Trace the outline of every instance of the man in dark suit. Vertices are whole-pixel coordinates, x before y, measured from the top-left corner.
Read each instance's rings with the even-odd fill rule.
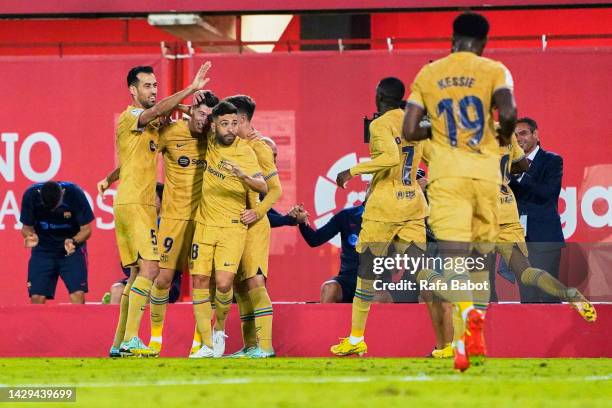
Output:
[[[515,132],[519,144],[524,151],[530,165],[527,171],[512,178],[510,185],[516,197],[522,224],[526,231],[526,240],[528,244],[530,264],[534,267],[543,269],[558,279],[561,249],[565,244],[558,209],[558,202],[561,186],[563,170],[563,160],[559,155],[542,149],[540,143],[536,120],[527,117],[517,120]],[[521,302],[526,303],[538,302],[549,303],[559,302],[559,299],[545,293],[537,288],[523,285],[519,282]]]

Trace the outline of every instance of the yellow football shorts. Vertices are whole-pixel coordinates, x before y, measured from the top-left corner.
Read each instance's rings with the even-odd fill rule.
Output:
[[[190,260],[189,264],[190,274],[197,275],[212,276],[213,271],[223,271],[236,273],[243,253],[247,233],[247,229],[243,227],[219,227],[206,225],[196,222],[190,254]]]
[[[187,267],[193,237],[195,226],[195,221],[191,220],[181,220],[165,218],[161,217],[159,228],[159,242],[160,260],[159,267],[164,269],[177,270],[182,271],[186,265]]]
[[[114,206],[115,228],[117,244],[119,251],[122,265],[125,267],[136,264],[139,258],[154,261],[159,261],[157,227],[157,216],[155,206],[150,205],[132,204],[119,204]]]
[[[376,256],[382,256],[387,255],[391,243],[394,244],[396,252],[402,254],[413,243],[424,251],[426,250],[426,234],[424,218],[420,219],[392,223],[363,219],[361,229],[356,246],[357,253],[364,253],[368,248]]]
[[[499,185],[493,182],[475,179],[457,177],[436,179],[428,185],[427,192],[430,207],[429,224],[438,240],[457,242],[469,242],[474,243],[477,250],[482,253],[487,253],[493,250],[496,242],[499,230],[498,218],[499,208]]]
[[[518,222],[514,222],[516,223],[501,224],[496,246],[496,251],[503,257],[507,264],[509,264],[514,245],[516,245],[524,256],[528,257],[528,249],[525,240],[523,226]]]
[[[239,279],[242,281],[254,277],[260,271],[267,279],[268,271],[268,263],[271,229],[268,217],[264,217],[250,226],[247,231],[246,239],[243,253],[238,272]]]

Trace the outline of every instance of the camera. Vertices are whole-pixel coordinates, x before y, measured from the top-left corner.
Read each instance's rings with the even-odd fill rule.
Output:
[[[378,111],[372,115],[372,118],[368,118],[367,115],[363,117],[363,119],[364,143],[368,144],[370,139],[369,127],[372,121],[379,117],[381,115]]]

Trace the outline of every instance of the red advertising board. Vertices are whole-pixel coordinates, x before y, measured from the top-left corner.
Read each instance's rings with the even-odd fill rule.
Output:
[[[3,262],[0,267],[4,277],[1,304],[27,303],[26,283],[28,252],[23,246],[17,220],[21,195],[31,183],[48,178],[75,181],[90,195],[96,217],[95,227],[90,244],[90,300],[97,300],[121,274],[114,238],[111,194],[98,198],[94,184],[114,166],[114,120],[130,101],[124,78],[130,66],[149,64],[155,66],[161,86],[171,84],[169,64],[157,56],[143,55],[126,57],[6,58],[0,59],[1,91],[5,102],[0,114],[0,238]],[[277,208],[286,212],[294,203],[304,203],[314,225],[321,225],[336,211],[362,201],[366,179],[353,179],[346,190],[337,189],[333,182],[336,173],[368,157],[367,145],[363,143],[363,116],[374,112],[374,90],[378,80],[386,76],[398,76],[408,85],[422,65],[443,55],[440,51],[398,52],[377,51],[357,52],[197,56],[185,65],[189,68],[183,77],[189,79],[196,66],[206,59],[213,60],[210,85],[221,97],[243,92],[250,95],[258,102],[254,125],[279,143],[278,165],[285,194]],[[609,116],[606,88],[612,63],[612,51],[603,49],[575,50],[503,50],[489,52],[488,56],[503,61],[514,74],[519,114],[535,118],[539,124],[543,147],[564,157],[564,177],[560,209],[566,237],[571,241],[591,242],[610,241],[612,233],[612,149],[608,141],[612,135],[606,126]],[[277,301],[318,301],[320,283],[338,272],[339,249],[331,243],[313,249],[306,245],[295,228],[285,227],[273,231],[269,284],[272,298]],[[66,300],[65,290],[59,287],[57,299]]]

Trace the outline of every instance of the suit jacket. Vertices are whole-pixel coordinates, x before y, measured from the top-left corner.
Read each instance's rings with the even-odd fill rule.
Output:
[[[527,214],[527,222],[526,241],[531,242],[549,242],[564,243],[564,239],[558,209],[558,202],[563,172],[563,160],[559,155],[544,150],[540,147],[529,167],[519,182],[516,176],[511,179],[510,186],[516,197],[520,215]]]

